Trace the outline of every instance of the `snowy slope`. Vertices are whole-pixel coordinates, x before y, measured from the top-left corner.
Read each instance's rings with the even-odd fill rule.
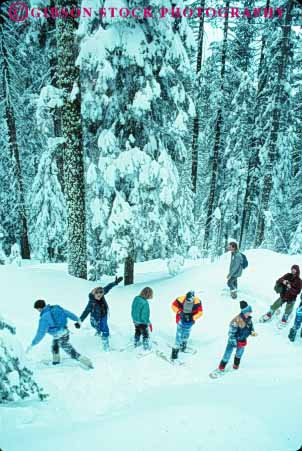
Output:
[[[173,278],[168,275],[164,262],[156,261],[136,265],[137,283],[130,287],[116,287],[106,297],[110,307],[111,344],[116,350],[105,354],[87,319],[80,330],[76,330],[70,322],[71,341],[80,352],[90,357],[95,365],[95,370],[88,372],[67,360],[62,367],[47,367],[39,361],[50,356],[49,348],[51,341],[49,336],[35,348],[29,357],[37,379],[51,396],[47,402],[31,401],[0,407],[0,447],[5,451],[31,450],[92,451],[149,451],[153,450],[226,451],[296,451],[302,442],[301,423],[302,339],[293,344],[287,340],[288,330],[278,331],[275,324],[255,325],[258,336],[250,339],[239,371],[214,381],[208,378],[208,373],[217,366],[225,347],[229,321],[238,311],[238,302],[221,293],[228,269],[229,255],[225,255],[213,264],[202,261],[188,262],[182,273]],[[31,265],[18,268],[12,266],[0,267],[0,282],[2,289],[0,313],[16,324],[18,337],[26,345],[30,343],[36,328],[38,316],[32,305],[34,300],[41,297],[52,303],[58,303],[79,314],[85,306],[88,293],[96,284],[67,276],[65,265]],[[192,345],[199,350],[196,355],[186,355],[186,365],[175,367],[153,355],[138,359],[132,351],[118,352],[132,338],[133,330],[130,315],[130,308],[133,297],[147,284],[153,287],[156,296],[151,302],[152,321],[154,326],[153,339],[158,341],[159,347],[169,352],[175,333],[175,319],[169,305],[175,297],[195,288],[202,300],[205,314],[195,325],[191,333]],[[248,251],[249,266],[239,281],[241,290],[239,299],[245,299],[253,306],[255,319],[264,312],[275,297],[273,286],[276,278],[288,271],[293,263],[301,264],[301,257],[286,256],[267,251]],[[110,282],[109,277],[101,283]]]

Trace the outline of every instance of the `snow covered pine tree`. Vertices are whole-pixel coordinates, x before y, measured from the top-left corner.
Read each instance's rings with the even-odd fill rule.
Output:
[[[26,399],[33,395],[37,394],[40,400],[44,399],[48,396],[38,384],[34,381],[32,371],[27,368],[22,361],[21,346],[15,336],[16,332],[14,327],[8,323],[0,316],[0,404],[12,401],[16,401]]]

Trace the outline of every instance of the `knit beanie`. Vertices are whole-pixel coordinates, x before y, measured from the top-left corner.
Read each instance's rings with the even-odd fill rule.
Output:
[[[252,309],[251,306],[248,305],[248,306],[242,309],[241,308],[241,313],[243,314],[252,313]]]
[[[240,300],[240,308],[241,310],[248,306],[248,303],[246,301],[242,300],[241,302]]]
[[[189,291],[186,295],[186,300],[189,302],[193,302],[195,296],[195,292],[193,291]]]

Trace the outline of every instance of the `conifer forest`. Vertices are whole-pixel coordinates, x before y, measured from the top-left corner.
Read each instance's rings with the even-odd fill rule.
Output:
[[[67,262],[69,275],[97,281],[105,274],[114,275],[123,264],[125,284],[134,283],[134,263],[161,258],[170,262],[171,268],[186,258],[216,258],[224,253],[230,238],[236,240],[242,250],[264,248],[287,254],[302,254],[302,6],[298,0],[226,1],[219,13],[217,3],[193,0],[176,3],[171,0],[128,0],[115,2],[117,8],[132,9],[154,8],[154,15],[113,16],[104,10],[102,14],[55,15],[50,11],[80,7],[74,0],[30,0],[27,20],[13,20],[8,11],[12,1],[1,0],[0,9],[0,261],[3,265],[15,256],[45,262]],[[110,6],[110,0],[82,0],[82,6],[96,10]],[[171,14],[171,8],[180,5],[179,13]],[[194,14],[182,14],[191,8]],[[167,9],[163,18],[160,7]]]

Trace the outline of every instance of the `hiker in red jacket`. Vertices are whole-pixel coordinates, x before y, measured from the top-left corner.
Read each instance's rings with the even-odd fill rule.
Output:
[[[264,315],[260,319],[261,322],[266,322],[270,320],[273,316],[276,311],[284,304],[286,304],[285,311],[282,318],[281,323],[282,325],[286,325],[289,317],[293,310],[296,299],[301,290],[302,286],[302,282],[300,278],[300,269],[298,265],[293,265],[291,268],[291,272],[286,274],[277,280],[275,287],[275,291],[279,293],[279,297],[271,306],[269,311]]]
[[[187,342],[189,338],[192,326],[194,325],[196,320],[202,316],[203,312],[202,304],[200,299],[196,296],[194,291],[189,291],[186,295],[176,298],[172,304],[172,309],[176,314],[176,318],[177,328],[176,335],[175,344],[172,350],[171,360],[177,360],[179,351],[185,352],[187,346]]]

